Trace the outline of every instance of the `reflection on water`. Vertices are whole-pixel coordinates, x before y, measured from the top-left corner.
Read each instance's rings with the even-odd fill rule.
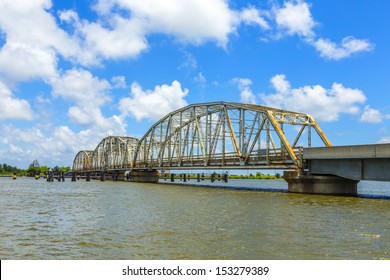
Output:
[[[7,259],[390,259],[390,200],[312,195],[286,194],[286,183],[281,180],[230,180],[228,184],[219,183],[223,186],[255,188],[262,190],[272,188],[272,192],[170,185],[99,181],[49,182],[27,178],[19,178],[14,181],[9,178],[0,178],[0,259]],[[364,182],[359,184],[359,192],[364,196],[390,198],[390,183]]]

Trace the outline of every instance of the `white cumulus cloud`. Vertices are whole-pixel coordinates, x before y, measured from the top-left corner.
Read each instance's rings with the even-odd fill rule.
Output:
[[[259,10],[254,7],[250,7],[243,9],[240,13],[240,18],[241,22],[250,25],[257,25],[266,30],[270,29],[270,27],[266,20],[261,15]]]
[[[49,135],[37,127],[33,127],[25,129],[21,129],[12,125],[0,125],[0,131],[3,132],[1,141],[5,147],[0,155],[0,161],[14,162],[12,164],[31,162],[35,159],[39,159],[40,164],[52,166],[59,165],[71,166],[74,158],[78,151],[83,150],[93,150],[101,139],[109,135],[123,135],[114,130],[110,131],[103,131],[96,127],[76,132],[69,127],[65,125],[58,126],[53,128]],[[29,166],[23,166],[24,169]]]
[[[380,123],[386,120],[390,119],[390,114],[387,114],[383,113],[379,110],[375,109],[368,105],[366,105],[361,116],[360,120],[361,122],[372,123]]]
[[[381,144],[386,144],[390,143],[390,136],[385,136],[383,137],[376,143]]]
[[[1,16],[0,19],[0,30],[5,34],[6,41],[4,46],[0,50],[0,72],[5,72],[6,76],[13,81],[23,80],[27,80],[31,78],[44,78],[53,76],[56,73],[57,61],[56,55],[60,55],[65,58],[70,59],[76,59],[82,51],[76,39],[71,36],[57,25],[55,17],[49,13],[49,9],[53,6],[50,0],[36,0],[32,1],[14,0],[1,0],[0,5]],[[9,67],[10,71],[6,71]],[[17,23],[14,22],[17,18]],[[17,69],[21,70],[18,73]]]
[[[166,84],[157,86],[152,90],[148,90],[144,91],[140,85],[136,82],[133,83],[131,87],[131,97],[127,97],[120,100],[119,108],[123,116],[129,115],[134,116],[137,121],[144,119],[148,119],[156,121],[165,115],[188,104],[185,99],[188,93],[188,89],[182,89],[181,85],[178,81],[174,81],[170,86]]]
[[[304,42],[314,46],[321,56],[329,59],[338,60],[349,57],[355,53],[371,51],[374,49],[374,45],[367,39],[357,39],[351,36],[344,37],[339,45],[326,38],[318,38],[314,28],[318,25],[311,13],[309,4],[302,0],[297,0],[295,1],[286,1],[283,7],[274,7],[273,11],[277,29],[281,32],[275,37],[279,38],[288,35],[299,35]]]
[[[250,104],[255,104],[257,103],[255,94],[252,91],[250,87],[252,85],[252,81],[250,79],[244,78],[235,78],[231,81],[237,85],[240,91],[240,102]]]
[[[207,83],[207,79],[206,78],[202,73],[203,72],[199,72],[197,76],[194,77],[194,81],[201,87],[205,87]]]
[[[34,118],[34,114],[27,100],[20,99],[14,98],[11,91],[5,84],[0,81],[0,120],[12,119],[16,119],[31,120]]]
[[[96,10],[101,14],[105,15],[115,13],[113,7],[119,8],[126,11],[130,12],[132,17],[130,20],[138,23],[142,28],[144,34],[157,33],[169,34],[174,36],[180,41],[198,44],[207,41],[216,41],[220,46],[225,46],[228,40],[228,35],[235,30],[235,27],[238,22],[235,13],[229,8],[227,0],[189,0],[185,1],[179,0],[167,0],[163,1],[145,0],[141,1],[137,0],[115,0],[111,1],[103,0],[99,0],[95,6]]]
[[[116,115],[109,117],[105,117],[101,111],[101,107],[111,101],[110,91],[113,87],[108,81],[94,76],[88,71],[81,69],[72,69],[67,71],[61,76],[51,79],[50,83],[51,83],[53,89],[52,96],[64,98],[69,101],[73,101],[75,105],[70,107],[68,111],[68,116],[73,123],[79,124],[85,126],[91,126],[101,131],[108,131],[112,130],[123,135],[125,132],[125,124],[123,119]],[[123,83],[124,81],[123,77],[117,77],[113,79],[117,86],[117,82]]]
[[[27,44],[15,42],[7,42],[4,47],[0,51],[0,74],[11,82],[24,81],[37,78],[45,78],[57,75],[56,74],[57,61],[55,51],[49,48],[38,47]]]
[[[277,24],[278,28],[286,32],[287,34],[292,35],[296,34],[301,36],[308,37],[314,36],[313,28],[314,28],[316,24],[311,14],[309,5],[301,0],[296,2],[285,2],[284,7],[275,10],[275,20]]]
[[[313,85],[296,88],[292,88],[285,75],[276,75],[271,80],[271,84],[276,92],[272,94],[260,94],[261,99],[267,106],[290,110],[312,114],[316,119],[327,122],[339,120],[340,114],[349,114],[354,115],[359,113],[360,109],[359,105],[365,103],[366,97],[362,91],[358,89],[354,89],[345,87],[341,84],[337,83],[333,83],[332,87],[328,89],[320,85]]]
[[[95,77],[88,71],[82,69],[78,69],[74,68],[65,72],[63,75],[54,78],[49,81],[52,86],[53,92],[52,92],[55,97],[61,97],[66,99],[71,100],[81,105],[87,105],[93,103],[94,105],[99,107],[111,99],[109,98],[108,92],[111,88],[110,83],[104,79],[100,80],[99,78]]]
[[[90,51],[93,56],[89,57],[87,56],[83,57],[87,64],[89,63],[93,64],[95,58],[112,59],[117,59],[129,57],[135,57],[148,48],[148,44],[146,39],[144,36],[142,28],[137,21],[124,19],[118,16],[114,16],[112,20],[111,27],[107,28],[96,22],[88,23],[84,21],[82,27],[80,27],[79,31],[85,39],[83,43],[84,47]]]
[[[319,39],[313,42],[312,43],[321,56],[330,59],[339,60],[350,56],[355,53],[369,51],[373,50],[374,47],[372,43],[367,40],[357,39],[351,37],[347,37],[342,40],[341,44],[337,44],[327,39]]]

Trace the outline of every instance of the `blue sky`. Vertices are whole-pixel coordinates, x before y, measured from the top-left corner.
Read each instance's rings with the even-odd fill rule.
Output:
[[[93,149],[106,135],[126,135],[141,138],[151,125],[169,112],[192,103],[219,101],[246,102],[312,114],[334,145],[377,143],[390,142],[390,37],[389,0],[370,1],[366,0],[288,1],[267,0],[247,1],[203,0],[98,0],[92,1],[0,0],[0,161],[26,169],[34,159],[45,165],[71,165],[74,157],[79,150]]]

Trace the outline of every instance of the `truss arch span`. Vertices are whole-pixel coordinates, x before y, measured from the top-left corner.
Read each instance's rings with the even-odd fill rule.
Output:
[[[83,151],[79,151],[75,158],[73,162],[72,170],[75,171],[79,171],[90,170],[91,168],[91,163],[92,155],[94,151],[92,150],[81,150]]]
[[[91,159],[91,170],[107,170],[126,169],[130,169],[133,165],[134,153],[136,149],[138,143],[138,139],[136,138],[125,136],[108,136],[103,139],[97,146],[95,150],[93,151]]]
[[[225,102],[214,102],[190,105],[167,115],[153,125],[139,141],[135,152],[134,167],[153,169],[159,168],[178,169],[189,169],[194,168],[198,169],[235,168],[239,169],[252,168],[301,168],[302,164],[299,153],[299,145],[311,147],[313,127],[322,145],[331,146],[331,144],[316,122],[310,115],[301,113],[248,104]],[[303,135],[307,135],[307,143],[303,144]]]

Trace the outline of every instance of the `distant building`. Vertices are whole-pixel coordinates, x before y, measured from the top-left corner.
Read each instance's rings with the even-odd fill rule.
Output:
[[[38,161],[37,160],[36,158],[31,165],[31,166],[36,167],[40,167],[40,165]]]

